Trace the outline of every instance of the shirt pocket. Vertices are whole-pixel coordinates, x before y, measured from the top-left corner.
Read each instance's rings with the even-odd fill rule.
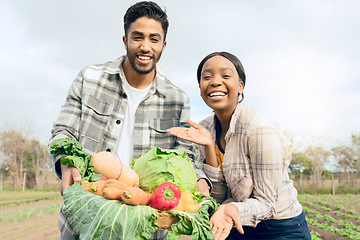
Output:
[[[114,108],[113,105],[99,99],[98,99],[91,95],[85,95],[85,97],[83,99],[83,105],[97,115],[103,116],[103,115],[107,116],[112,114],[113,108]]]
[[[166,130],[172,127],[179,127],[180,125],[180,121],[181,120],[173,118],[175,119],[154,119],[150,120],[149,126],[150,132],[150,139],[149,139],[151,146],[155,146],[161,148],[174,148],[176,139],[177,138],[173,136],[166,132]]]
[[[104,133],[107,132],[110,127],[111,123],[111,117],[114,107],[110,104],[94,97],[90,95],[86,95],[83,100],[82,118],[80,124],[80,135],[85,138],[91,139],[97,142],[103,140]]]

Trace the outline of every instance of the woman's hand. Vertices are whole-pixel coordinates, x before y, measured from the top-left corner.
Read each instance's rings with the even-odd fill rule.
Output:
[[[207,129],[196,123],[190,120],[187,121],[192,128],[178,127],[174,127],[166,130],[169,134],[173,135],[182,139],[201,145],[205,147],[206,155],[206,163],[214,167],[218,167],[218,163],[216,158],[215,147],[211,134]]]
[[[187,120],[188,124],[193,128],[177,127],[173,127],[169,129],[165,130],[170,134],[180,138],[203,146],[207,146],[212,145],[214,144],[212,138],[211,133],[206,129],[200,125],[190,120]]]
[[[234,204],[230,203],[226,204],[224,204],[219,206],[219,207],[210,219],[210,227],[211,225],[213,235],[216,240],[223,240],[227,238],[234,224],[235,224],[236,228],[239,232],[241,234],[245,233],[244,232],[241,224],[241,220],[239,212],[237,208]]]

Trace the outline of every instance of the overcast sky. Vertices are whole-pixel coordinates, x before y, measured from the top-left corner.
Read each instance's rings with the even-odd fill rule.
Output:
[[[295,1],[287,0],[177,1],[155,1],[167,11],[170,23],[166,48],[159,63],[160,70],[171,80],[186,91],[191,98],[192,118],[197,122],[212,113],[200,98],[196,78],[196,69],[202,58],[210,52],[224,50],[235,54],[243,63],[247,77],[244,102],[260,111],[277,123],[282,131],[286,131],[292,135],[296,147],[344,140],[349,138],[351,134],[360,131],[360,1],[356,0],[301,0]],[[123,31],[123,16],[127,8],[137,1],[123,0],[52,0],[1,0],[0,5],[0,127],[10,124],[33,126],[32,133],[44,143],[49,139],[52,124],[64,102],[69,86],[80,70],[88,65],[102,63],[117,58],[125,53],[122,41]]]

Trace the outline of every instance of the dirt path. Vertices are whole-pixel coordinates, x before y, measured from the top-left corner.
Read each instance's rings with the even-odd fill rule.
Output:
[[[3,240],[57,240],[60,236],[60,232],[57,225],[59,214],[58,212],[44,216],[40,217],[33,217],[21,222],[12,223],[0,224],[0,239]]]

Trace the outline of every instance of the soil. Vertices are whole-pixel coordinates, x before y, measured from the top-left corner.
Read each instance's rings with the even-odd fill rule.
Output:
[[[339,221],[344,220],[350,222],[351,222],[356,226],[360,226],[360,220],[355,219],[337,215],[335,213],[336,209],[335,206],[337,205],[341,205],[345,207],[345,209],[351,209],[355,211],[356,212],[355,216],[359,216],[360,214],[360,196],[356,196],[355,201],[353,202],[340,203],[336,202],[336,200],[329,197],[329,198],[325,200],[331,204],[332,205],[328,207],[332,210],[331,211],[327,211],[318,206],[310,206],[306,204],[302,204],[302,205],[315,210],[319,212],[324,215],[328,215],[336,219],[335,223],[330,223],[332,222],[322,220],[317,218],[311,214],[306,214],[307,219],[308,218],[312,218],[316,219],[319,223],[326,223],[331,226],[334,226],[340,229],[344,228],[343,227],[337,224]],[[310,231],[312,230],[320,234],[320,239],[327,240],[347,240],[348,238],[341,237],[339,234],[333,233],[330,232],[310,225],[308,225]]]
[[[5,240],[10,240],[14,239],[21,240],[37,240],[42,239],[51,240],[60,239],[60,232],[57,225],[59,214],[60,213],[56,212],[51,214],[39,217],[33,217],[26,220],[25,221],[0,224],[0,239]]]
[[[346,238],[344,238],[338,235],[339,234],[334,234],[316,227],[310,225],[308,226],[310,231],[314,231],[320,234],[320,239],[325,240],[349,240]]]
[[[36,240],[41,239],[52,240],[59,239],[60,235],[60,232],[57,225],[59,216],[59,212],[56,212],[38,217],[30,217],[29,219],[17,222],[5,223],[0,224],[0,240]],[[329,224],[339,228],[343,228],[336,223],[340,220],[352,221],[355,226],[360,226],[360,220],[339,216],[334,213],[336,210],[334,206],[339,205],[343,205],[347,209],[351,209],[355,211],[355,215],[360,215],[360,196],[356,196],[355,201],[351,202],[341,203],[335,201],[330,198],[326,200],[331,203],[330,209],[333,211],[326,211],[316,206],[309,206],[305,204],[302,205],[316,210],[321,213],[331,216],[338,221],[335,223],[326,222]],[[346,238],[340,236],[310,225],[309,224],[309,229],[320,234],[320,239],[325,240],[346,240]],[[34,201],[31,205],[32,208],[42,204],[48,205],[62,200],[49,200]],[[23,206],[14,204],[17,206],[7,206],[6,209],[10,212],[17,208],[21,208]],[[306,214],[307,218],[312,218],[317,219],[318,222],[325,222],[310,214]],[[190,236],[182,236],[180,240],[189,240]]]
[[[60,237],[60,232],[57,225],[59,217],[59,213],[55,213],[40,217],[34,217],[24,221],[20,222],[10,223],[4,224],[0,224],[0,239],[3,240],[15,240],[13,239],[20,240],[58,240]],[[178,240],[191,240],[191,236],[181,236]]]

